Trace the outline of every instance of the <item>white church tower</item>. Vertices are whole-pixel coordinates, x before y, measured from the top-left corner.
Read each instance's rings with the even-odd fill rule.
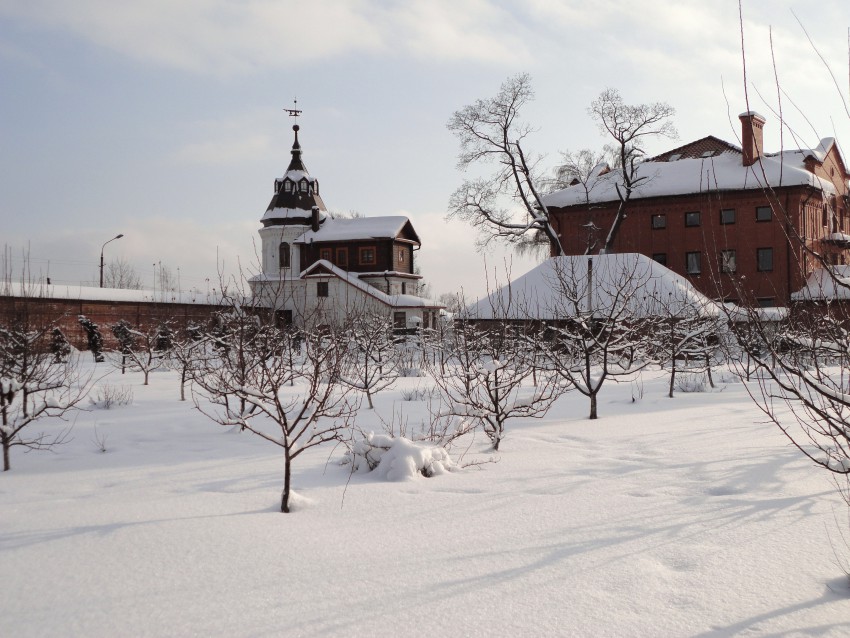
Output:
[[[299,245],[293,241],[309,230],[317,231],[328,215],[326,208],[319,194],[319,181],[309,174],[301,158],[301,149],[298,137],[299,125],[293,125],[295,137],[291,153],[292,159],[283,177],[274,180],[274,196],[261,220],[263,227],[259,232],[262,244],[262,269],[265,280],[298,279],[301,274],[301,259]]]

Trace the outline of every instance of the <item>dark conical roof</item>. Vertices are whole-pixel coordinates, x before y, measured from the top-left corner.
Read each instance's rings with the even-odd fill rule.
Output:
[[[286,172],[283,177],[275,180],[275,193],[261,221],[264,226],[300,224],[310,224],[312,217],[312,209],[317,206],[321,212],[322,220],[326,215],[326,207],[319,194],[319,182],[309,174],[302,160],[302,152],[298,137],[299,127],[296,123],[293,127],[295,137],[291,152],[292,157]]]

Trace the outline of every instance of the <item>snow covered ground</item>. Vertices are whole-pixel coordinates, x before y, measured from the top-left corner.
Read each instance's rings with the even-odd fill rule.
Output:
[[[155,372],[146,388],[138,375],[112,374],[102,382],[133,385],[134,405],[79,413],[70,442],[51,453],[12,451],[12,471],[0,475],[0,632],[4,636],[617,636],[850,636],[850,588],[838,560],[850,561],[850,547],[841,539],[837,522],[847,529],[847,513],[828,477],[794,451],[774,426],[764,424],[741,384],[728,378],[716,391],[666,396],[666,378],[645,372],[642,384],[605,385],[600,398],[600,420],[587,421],[587,400],[575,392],[561,398],[545,419],[511,422],[496,461],[427,479],[388,483],[372,475],[353,475],[339,463],[343,449],[319,448],[295,461],[293,514],[278,513],[283,464],[278,448],[256,437],[218,427],[179,398],[175,373]],[[401,390],[425,386],[427,380],[411,378],[376,396],[376,411],[360,410],[359,425],[381,431],[376,415],[403,409],[412,422],[426,417],[423,401],[403,401]],[[453,447],[453,457],[462,463],[489,458],[485,437]]]

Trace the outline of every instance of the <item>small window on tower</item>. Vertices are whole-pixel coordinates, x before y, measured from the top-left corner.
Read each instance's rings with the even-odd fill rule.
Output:
[[[291,189],[291,183],[289,180],[285,180],[283,183],[284,192],[289,193]]]

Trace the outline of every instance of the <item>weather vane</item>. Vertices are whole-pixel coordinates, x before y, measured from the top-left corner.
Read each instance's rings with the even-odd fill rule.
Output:
[[[294,108],[291,109],[285,108],[283,110],[288,113],[289,116],[294,117],[297,125],[297,118],[303,111],[297,109],[297,97],[294,101]]]

